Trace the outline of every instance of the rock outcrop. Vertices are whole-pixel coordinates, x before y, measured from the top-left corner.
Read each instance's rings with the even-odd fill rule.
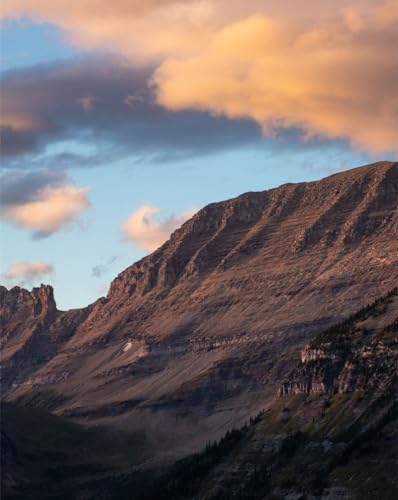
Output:
[[[42,284],[40,287],[34,288],[30,292],[20,287],[15,287],[9,290],[2,286],[0,288],[0,346],[2,353],[2,368],[3,372],[1,389],[3,394],[17,385],[17,379],[26,382],[31,374],[52,359],[74,334],[77,328],[89,313],[90,308],[63,312],[57,310],[52,286]]]
[[[398,287],[390,293],[370,306],[362,310],[347,321],[328,330],[312,341],[301,354],[300,364],[292,371],[287,381],[282,384],[279,392],[280,396],[291,394],[322,394],[351,393],[357,391],[379,393],[386,392],[397,384],[398,336]]]

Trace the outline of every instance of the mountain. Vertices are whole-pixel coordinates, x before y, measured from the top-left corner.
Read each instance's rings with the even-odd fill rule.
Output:
[[[65,500],[71,498],[130,499],[133,491],[135,500],[227,500],[258,500],[295,498],[330,499],[334,498],[355,499],[396,498],[398,487],[396,472],[397,450],[397,419],[398,297],[398,287],[342,322],[318,334],[302,352],[285,381],[281,383],[273,402],[241,428],[230,430],[218,443],[209,443],[204,450],[167,467],[136,468],[146,454],[146,443],[139,434],[125,444],[123,432],[96,427],[87,429],[36,409],[16,407],[3,402],[2,421],[2,476],[3,492],[9,498]]]
[[[161,248],[125,270],[111,284],[108,295],[86,308],[63,312],[57,310],[51,287],[42,286],[29,292],[20,288],[0,288],[0,311],[3,399],[19,406],[34,407],[87,426],[100,426],[125,432],[127,436],[141,434],[147,443],[145,465],[164,464],[203,448],[207,441],[219,439],[228,429],[242,425],[249,417],[273,405],[277,388],[285,381],[286,393],[295,392],[301,387],[300,374],[290,375],[299,354],[317,335],[393,289],[398,284],[398,163],[380,162],[333,175],[317,182],[290,184],[259,193],[247,193],[236,198],[205,207],[176,231]]]
[[[220,442],[210,445],[202,452],[177,463],[157,482],[151,493],[151,498],[181,500],[194,498],[198,500],[255,500],[297,498],[394,499],[398,492],[397,470],[398,448],[397,390],[398,328],[398,287],[341,323],[317,335],[301,354],[300,360],[280,388],[279,395],[272,405],[240,429],[227,433]],[[143,484],[144,480],[138,481],[132,475],[131,484]],[[136,498],[146,498],[144,493]]]

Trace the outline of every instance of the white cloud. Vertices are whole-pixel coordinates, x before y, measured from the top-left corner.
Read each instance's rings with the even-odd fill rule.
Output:
[[[13,286],[17,285],[21,286],[32,284],[36,280],[42,279],[43,277],[53,275],[54,270],[52,265],[41,261],[33,262],[27,262],[19,261],[21,262],[16,262],[10,265],[4,276],[7,283]]]
[[[195,214],[196,210],[192,209],[175,216],[174,215],[160,220],[155,217],[160,212],[160,208],[150,205],[142,205],[128,217],[122,226],[122,231],[124,239],[132,241],[141,248],[150,252],[154,251],[158,248],[169,238],[170,234],[187,220]]]

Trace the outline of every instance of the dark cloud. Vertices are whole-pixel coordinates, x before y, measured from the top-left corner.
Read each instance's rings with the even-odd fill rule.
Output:
[[[0,176],[0,207],[4,208],[8,206],[21,205],[35,200],[43,189],[47,187],[54,187],[64,185],[67,179],[65,173],[59,170],[52,170],[44,169],[42,170],[24,173],[20,172],[8,172]]]
[[[172,112],[157,105],[152,90],[147,83],[153,71],[153,67],[135,68],[118,58],[102,57],[32,67],[8,72],[1,79],[3,103],[2,152],[7,165],[14,168],[23,165],[21,159],[29,154],[29,159],[53,167],[57,161],[64,167],[97,165],[128,156],[139,160],[145,159],[166,161],[238,147],[245,144],[260,144],[263,140],[258,125],[249,120],[231,120],[196,111]],[[73,148],[48,153],[48,146],[68,140],[86,145],[90,152],[82,153]]]
[[[39,150],[40,137],[37,131],[16,130],[10,126],[0,126],[0,151],[3,156],[11,156],[34,152]]]
[[[165,163],[242,147],[265,149],[270,153],[283,149],[314,148],[329,146],[342,146],[337,142],[314,137],[309,141],[302,142],[303,131],[295,128],[275,130],[274,136],[268,139],[263,136],[259,127],[252,119],[230,119],[199,111],[189,111],[172,112],[156,104],[154,94],[148,83],[153,72],[154,67],[133,67],[123,59],[105,56],[37,66],[6,72],[1,80],[3,106],[2,113],[2,141],[3,167],[14,169],[25,168],[36,169],[44,167],[64,169],[105,165],[121,159],[131,164],[143,163],[148,161]]]

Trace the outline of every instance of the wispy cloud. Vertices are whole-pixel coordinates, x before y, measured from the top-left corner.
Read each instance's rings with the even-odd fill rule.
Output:
[[[100,278],[109,271],[109,270],[113,263],[117,261],[118,257],[116,256],[112,256],[114,257],[109,258],[106,262],[100,263],[94,266],[92,269],[91,275],[96,278]]]
[[[173,231],[179,227],[194,214],[198,210],[194,209],[189,210],[178,215],[175,215],[161,219],[156,217],[160,212],[160,208],[150,205],[142,205],[130,215],[122,225],[122,233],[125,240],[129,240],[133,242],[139,247],[149,252],[153,251],[160,247],[169,237]]]
[[[45,277],[50,277],[54,271],[53,265],[41,261],[31,262],[19,261],[11,264],[4,275],[4,278],[9,286],[28,286],[39,280],[43,279]]]

